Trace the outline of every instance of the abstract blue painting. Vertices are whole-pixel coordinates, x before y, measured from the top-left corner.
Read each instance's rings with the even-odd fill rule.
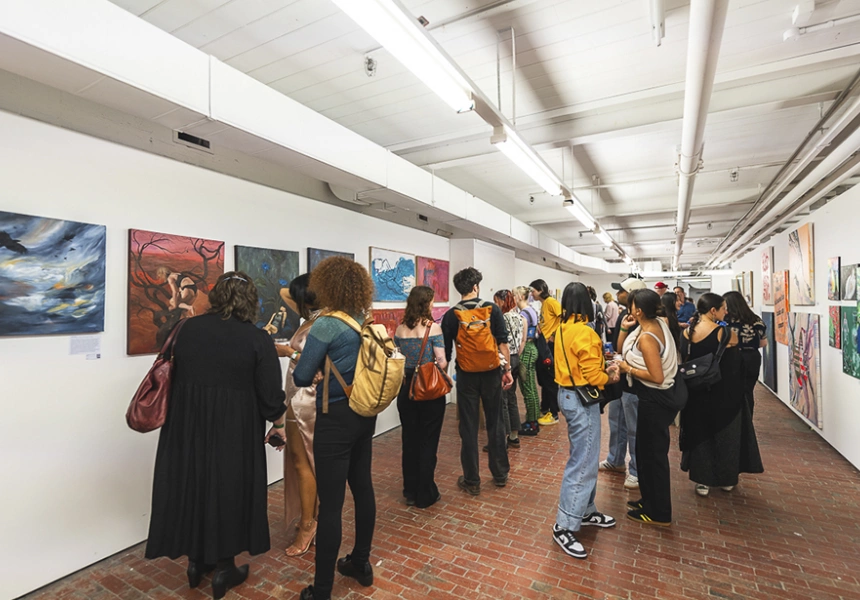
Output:
[[[371,247],[370,252],[370,273],[375,286],[374,301],[379,302],[405,302],[410,291],[415,286],[416,274],[416,262],[415,255]]]
[[[355,260],[355,255],[351,252],[339,252],[335,250],[321,250],[318,248],[308,248],[308,273],[309,273],[318,267],[316,266],[326,259],[335,256],[342,256],[351,260]]]
[[[25,215],[0,211],[0,336],[94,333],[104,331],[106,230],[104,226]]]

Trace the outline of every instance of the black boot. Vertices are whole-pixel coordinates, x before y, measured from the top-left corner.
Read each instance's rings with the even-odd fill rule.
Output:
[[[367,587],[373,585],[373,572],[370,563],[366,562],[362,565],[354,563],[350,554],[342,558],[337,561],[337,571],[342,575],[354,578],[363,586]]]
[[[189,559],[187,574],[189,585],[189,587],[193,589],[199,586],[204,575],[214,570],[216,566],[212,565],[207,565],[200,561],[193,561]]]
[[[244,582],[248,575],[249,569],[249,565],[244,565],[238,568],[234,565],[224,568],[220,564],[212,579],[212,592],[214,600],[219,600],[225,596],[228,589],[232,588]]]

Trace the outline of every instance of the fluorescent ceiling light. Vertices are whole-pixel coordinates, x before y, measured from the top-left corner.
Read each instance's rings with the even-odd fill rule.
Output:
[[[555,196],[562,194],[562,183],[555,174],[528,144],[523,141],[515,131],[505,125],[500,128],[496,128],[491,141],[496,147],[529,176],[549,194]]]
[[[470,85],[454,66],[446,55],[432,42],[416,20],[411,16],[394,0],[331,0],[400,62],[457,112],[465,112],[474,108]]]
[[[565,201],[564,206],[581,224],[591,231],[596,227],[596,222],[586,209],[581,204],[578,199],[574,198]]]
[[[595,234],[598,239],[607,247],[612,247],[613,243],[612,239],[607,232],[600,228]]]

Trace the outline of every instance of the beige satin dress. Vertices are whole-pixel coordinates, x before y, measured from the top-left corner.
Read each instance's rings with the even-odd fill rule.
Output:
[[[287,405],[292,407],[296,425],[300,433],[303,445],[308,457],[311,468],[315,472],[313,449],[313,441],[316,413],[316,385],[300,388],[293,383],[294,360],[290,362],[286,377],[285,388]],[[301,507],[298,476],[292,454],[287,448],[283,453],[284,459],[284,484],[285,520],[288,535],[287,544],[291,545],[294,541],[301,518]],[[303,350],[313,319],[302,324],[290,342],[292,348],[300,352]]]

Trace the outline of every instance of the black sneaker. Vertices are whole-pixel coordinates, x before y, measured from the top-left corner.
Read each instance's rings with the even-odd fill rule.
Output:
[[[374,580],[372,568],[368,561],[362,565],[356,565],[349,554],[337,561],[337,571],[342,575],[354,578],[361,585],[367,587],[372,585]]]
[[[644,505],[642,499],[640,498],[639,500],[633,501],[629,501],[628,500],[627,505],[633,509],[642,509]]]
[[[671,526],[671,522],[655,521],[657,520],[652,519],[641,510],[643,509],[637,509],[628,511],[627,516],[628,519],[648,525],[664,527],[668,527]]]
[[[538,436],[538,431],[532,427],[526,424],[518,432],[518,436]]]
[[[614,527],[616,525],[616,521],[613,517],[605,515],[599,512],[595,512],[585,516],[582,520],[582,526],[594,526],[604,528]]]
[[[463,476],[459,476],[457,483],[458,487],[470,494],[470,495],[477,496],[480,494],[480,484],[467,484]]]
[[[507,441],[507,447],[510,448],[520,448],[520,442],[519,438],[515,439],[508,438]]]
[[[587,558],[587,553],[584,547],[576,538],[573,532],[565,529],[561,529],[557,524],[554,524],[552,531],[553,538],[566,554],[575,558],[582,559]]]
[[[505,487],[507,483],[508,477],[503,477],[505,478],[495,478],[493,479],[495,487]]]

